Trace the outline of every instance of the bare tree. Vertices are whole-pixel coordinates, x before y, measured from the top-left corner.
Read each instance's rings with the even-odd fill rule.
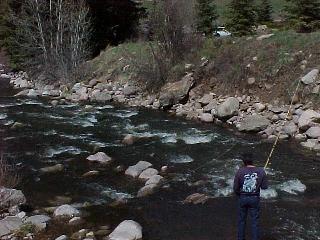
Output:
[[[72,80],[79,70],[79,65],[87,58],[89,51],[89,42],[91,31],[91,26],[89,16],[89,9],[86,4],[85,0],[29,0],[23,2],[20,13],[13,16],[12,21],[16,28],[16,39],[17,45],[25,57],[25,64],[32,72],[40,72],[42,70],[53,79],[68,81]]]
[[[19,182],[20,179],[18,174],[14,166],[14,165],[9,164],[5,159],[2,152],[1,154],[0,152],[0,187],[13,188],[17,186]]]

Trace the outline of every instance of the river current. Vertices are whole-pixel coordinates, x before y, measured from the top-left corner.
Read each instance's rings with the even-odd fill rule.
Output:
[[[258,166],[262,166],[271,148],[271,143],[267,143],[254,136],[238,134],[229,129],[188,121],[157,111],[113,105],[94,105],[93,110],[84,105],[72,104],[65,104],[54,107],[48,101],[32,99],[10,97],[11,93],[0,91],[0,124],[3,144],[7,158],[19,166],[22,177],[20,186],[27,198],[30,205],[37,209],[48,207],[56,196],[67,196],[72,198],[72,204],[83,208],[87,224],[92,227],[109,224],[115,226],[125,219],[133,219],[143,225],[144,240],[227,240],[236,239],[236,225],[237,219],[236,199],[232,194],[232,182],[235,171],[241,166],[240,154],[244,152],[253,152]],[[303,151],[295,142],[284,142],[277,147],[268,174],[270,181],[270,189],[262,193],[261,216],[262,240],[280,239],[293,240],[320,240],[320,160],[316,154]],[[158,169],[165,165],[169,167],[169,173],[166,177],[171,182],[152,196],[141,199],[134,198],[142,184],[112,170],[119,165],[127,167],[141,160],[149,161]],[[114,159],[114,163],[106,167],[87,163],[86,157],[98,150],[105,152]],[[188,205],[181,203],[187,196],[195,192],[204,193],[214,197],[202,205]],[[38,170],[42,167],[50,166],[59,163],[63,164],[66,168],[62,173],[48,174],[40,174]],[[131,134],[145,138],[131,146],[122,145],[121,141],[126,134]],[[120,208],[109,207],[109,204],[119,197],[129,198],[128,204]],[[99,170],[101,175],[83,179],[82,175],[89,170]],[[13,130],[10,126],[15,122],[23,123],[20,127]],[[64,234],[53,231],[48,233],[51,238]],[[61,227],[59,231],[64,231],[69,234],[71,230]]]

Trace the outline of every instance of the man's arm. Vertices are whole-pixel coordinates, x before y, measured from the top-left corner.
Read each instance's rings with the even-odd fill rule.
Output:
[[[239,171],[238,171],[235,176],[234,181],[233,190],[236,195],[240,195],[240,191],[239,176]]]
[[[261,185],[261,189],[268,189],[268,181],[267,176],[265,172],[266,171],[263,171],[263,175]]]

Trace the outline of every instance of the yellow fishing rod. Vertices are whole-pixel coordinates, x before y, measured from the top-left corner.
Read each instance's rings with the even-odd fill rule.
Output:
[[[283,127],[286,122],[287,122],[293,105],[294,99],[300,87],[301,83],[301,82],[299,79],[297,86],[291,99],[290,105],[285,118],[281,126]],[[270,163],[272,157],[275,149],[279,141],[281,135],[281,131],[280,130],[273,145],[266,161],[265,166],[264,164],[264,169],[266,169]]]

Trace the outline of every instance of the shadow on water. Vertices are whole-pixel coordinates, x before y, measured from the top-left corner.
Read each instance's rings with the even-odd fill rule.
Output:
[[[51,201],[57,196],[67,196],[72,198],[72,202],[78,206],[87,206],[82,209],[87,213],[85,227],[95,228],[106,224],[117,225],[123,220],[130,219],[137,220],[144,227],[144,240],[205,240],[214,239],[229,240],[236,238],[236,200],[232,195],[232,179],[234,173],[240,165],[239,155],[244,151],[252,151],[261,167],[271,147],[270,143],[264,143],[254,136],[237,135],[230,130],[186,121],[182,119],[170,117],[166,113],[142,109],[128,108],[121,106],[96,106],[95,111],[89,112],[81,105],[61,105],[54,108],[46,101],[7,98],[1,97],[0,102],[1,126],[6,132],[5,142],[9,159],[22,164],[23,181],[21,186],[31,204],[37,209],[52,206]],[[319,161],[315,155],[301,151],[294,143],[284,143],[279,145],[272,161],[272,168],[269,172],[271,190],[262,203],[262,240],[283,239],[320,239],[320,196]],[[134,198],[142,184],[112,170],[118,165],[129,166],[140,160],[150,161],[158,169],[165,165],[169,165],[170,188],[161,189],[158,193],[144,199]],[[105,152],[116,160],[109,166],[103,167],[89,163],[85,160],[87,156],[98,149]],[[39,239],[54,238],[63,232],[70,234],[76,230],[55,221]],[[205,193],[215,197],[203,205],[185,205],[181,202],[190,194],[196,192]],[[60,173],[43,175],[38,172],[40,167],[62,163],[66,169]],[[125,146],[120,143],[123,138],[128,133],[147,138],[131,146]],[[107,206],[119,197],[129,198],[129,203],[123,207],[114,208]],[[101,175],[83,179],[82,174],[90,170],[99,170]],[[22,122],[22,127],[14,129],[9,128],[13,122]],[[230,148],[234,148],[220,159],[216,158]],[[193,185],[200,180],[205,181],[203,185]]]

